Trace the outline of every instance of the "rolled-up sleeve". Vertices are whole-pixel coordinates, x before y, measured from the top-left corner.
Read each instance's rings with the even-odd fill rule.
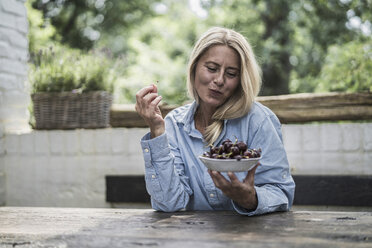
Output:
[[[187,184],[184,175],[180,174],[178,170],[175,169],[174,160],[174,156],[171,151],[166,133],[151,140],[149,132],[141,139],[141,143],[145,165],[145,174],[146,188],[151,197],[151,202],[153,209],[168,212],[178,211],[186,207],[189,200],[189,196],[192,192],[190,188]]]
[[[239,213],[245,215],[258,215],[276,211],[286,211],[290,209],[292,205],[294,197],[295,184],[289,170],[289,165],[283,143],[282,138],[280,123],[276,116],[269,116],[259,125],[251,143],[252,148],[262,148],[262,155],[260,161],[261,165],[257,168],[255,176],[255,186],[258,202],[257,208],[253,211],[248,211],[237,204],[233,202],[234,209]]]

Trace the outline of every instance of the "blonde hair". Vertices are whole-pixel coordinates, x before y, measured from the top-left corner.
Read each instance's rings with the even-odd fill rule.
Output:
[[[188,67],[187,85],[190,96],[198,103],[200,102],[194,83],[196,66],[201,56],[211,47],[217,45],[225,45],[233,49],[239,54],[240,60],[240,84],[232,96],[216,110],[212,117],[213,122],[206,129],[204,135],[204,139],[207,145],[212,145],[216,140],[220,134],[223,128],[223,121],[226,119],[232,119],[242,117],[248,113],[255,98],[259,93],[261,85],[261,70],[255,58],[255,56],[251,47],[247,40],[242,35],[235,31],[230,29],[219,27],[213,27],[203,34],[196,43],[190,57]]]

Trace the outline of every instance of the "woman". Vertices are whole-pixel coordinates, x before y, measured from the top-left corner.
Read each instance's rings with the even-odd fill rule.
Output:
[[[169,212],[183,209],[190,210],[234,210],[243,215],[257,215],[275,211],[288,211],[292,205],[295,185],[290,173],[286,154],[283,146],[280,122],[271,110],[254,100],[260,89],[261,81],[260,70],[250,45],[241,34],[229,29],[215,27],[207,31],[196,43],[190,58],[187,83],[190,95],[194,98],[194,102],[171,111],[163,120],[159,107],[161,98],[154,84],[140,90],[136,95],[136,110],[150,127],[150,132],[143,137],[141,141],[145,163],[145,172],[146,188],[151,197],[152,207],[156,210]],[[236,140],[246,142],[249,148],[262,148],[260,166],[256,165],[250,172],[224,173],[208,170],[197,157],[209,149],[208,145],[218,145],[225,139]]]

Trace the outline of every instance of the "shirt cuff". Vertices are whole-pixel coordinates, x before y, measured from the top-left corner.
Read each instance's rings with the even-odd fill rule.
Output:
[[[233,201],[232,202],[234,208],[236,212],[242,215],[253,216],[262,214],[266,212],[265,210],[267,207],[267,201],[265,197],[265,190],[259,187],[255,186],[256,193],[258,202],[257,208],[253,211],[249,211],[246,209],[238,205],[238,204]]]
[[[151,138],[150,133],[146,133],[141,140],[141,145],[145,160],[146,161],[151,161],[151,160],[155,162],[158,161],[162,161],[168,157],[170,153],[170,149],[169,144],[166,133],[164,133],[161,135],[152,139]]]

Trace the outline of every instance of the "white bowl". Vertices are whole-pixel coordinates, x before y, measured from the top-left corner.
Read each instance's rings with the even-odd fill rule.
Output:
[[[199,156],[199,158],[204,164],[208,169],[221,172],[229,172],[227,171],[236,172],[250,171],[258,162],[260,158],[256,158],[242,159],[239,161],[235,159],[214,159],[202,156]]]

